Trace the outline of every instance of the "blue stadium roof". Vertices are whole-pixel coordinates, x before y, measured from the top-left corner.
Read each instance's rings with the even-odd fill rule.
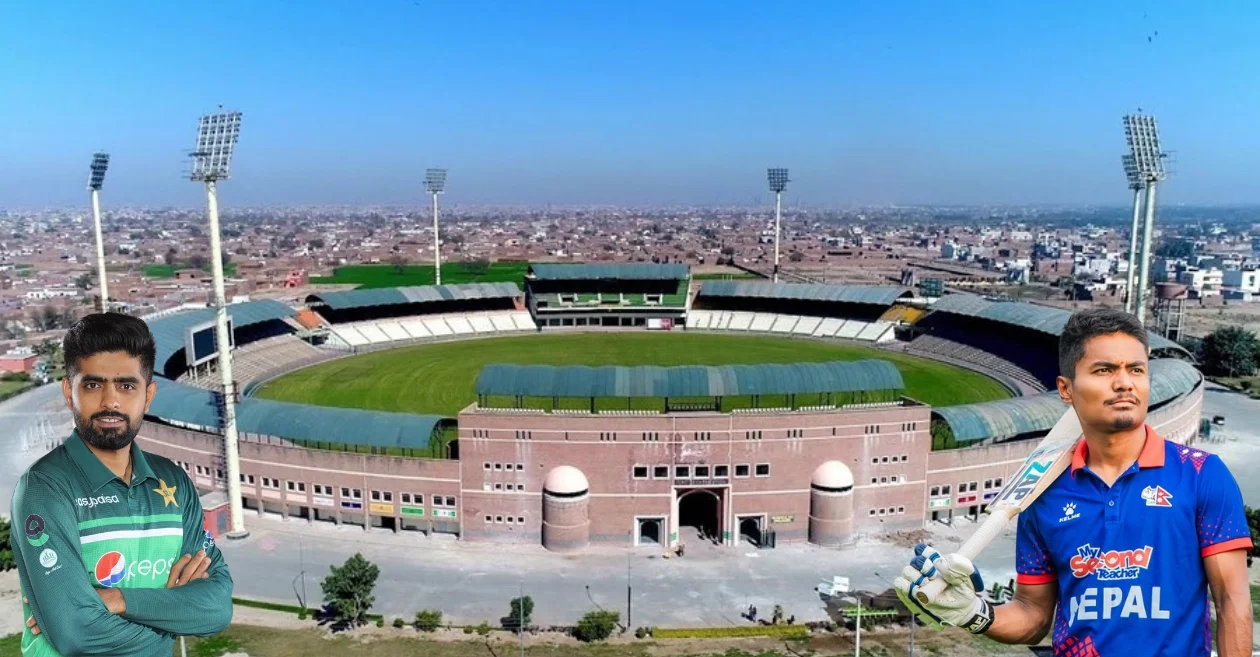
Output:
[[[689,267],[684,264],[626,263],[607,264],[567,263],[538,263],[529,265],[527,277],[539,280],[599,280],[603,279],[624,280],[686,280],[689,276]]]
[[[933,312],[949,313],[979,318],[1023,327],[1056,336],[1060,336],[1072,312],[1067,310],[1037,305],[1023,302],[990,300],[980,296],[967,294],[950,294],[936,301],[929,309]],[[1149,333],[1149,341],[1151,350],[1171,349],[1185,353],[1184,347],[1155,333]]]
[[[857,286],[814,284],[796,284],[749,281],[725,281],[716,280],[702,282],[699,296],[757,298],[769,298],[791,300],[862,303],[882,305],[890,305],[901,298],[912,296],[912,292],[905,288],[889,286]]]
[[[209,308],[183,312],[147,321],[150,331],[153,335],[156,345],[155,371],[161,372],[169,359],[178,351],[184,349],[186,331],[192,326],[211,321],[215,318],[215,311]],[[240,328],[254,324],[293,316],[296,312],[284,303],[274,300],[260,300],[230,305],[226,308],[235,328]]]
[[[633,367],[611,366],[600,367],[496,364],[483,368],[476,381],[477,395],[560,397],[714,397],[723,396],[841,392],[904,389],[904,383],[900,373],[891,362],[882,360],[862,360],[813,363],[665,367],[645,366]]]
[[[933,408],[933,414],[948,423],[957,441],[963,443],[986,439],[1002,439],[1029,433],[1049,431],[1068,407],[1060,400],[1057,392],[1048,392],[1043,394],[960,406]],[[1153,408],[1191,392],[1202,381],[1202,374],[1190,364],[1179,359],[1152,359],[1150,366],[1151,387],[1148,405]]]
[[[339,310],[401,304],[519,297],[521,292],[517,284],[510,282],[482,283],[418,286],[353,290],[312,294],[306,297],[306,304],[324,304],[334,310]]]
[[[238,431],[304,441],[322,441],[361,446],[423,449],[428,447],[435,428],[444,418],[435,416],[327,407],[274,401],[254,398],[243,398],[237,406]],[[148,415],[166,420],[215,429],[221,428],[216,398],[217,393],[161,378]]]

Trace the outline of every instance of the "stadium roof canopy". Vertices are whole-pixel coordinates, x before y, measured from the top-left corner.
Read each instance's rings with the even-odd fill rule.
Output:
[[[513,282],[480,283],[363,289],[335,292],[328,292],[308,295],[304,301],[308,304],[323,304],[334,310],[342,310],[380,306],[445,301],[458,301],[482,299],[511,298],[521,296],[520,288]]]
[[[527,277],[537,280],[599,280],[603,279],[622,280],[686,280],[689,275],[689,268],[686,264],[624,263],[615,264],[557,263],[538,263],[529,265]]]
[[[765,282],[737,281],[706,281],[702,284],[699,295],[703,296],[722,297],[768,298],[791,300],[860,303],[889,305],[901,298],[913,296],[912,292],[905,288],[890,286],[856,286],[813,284],[796,284]]]
[[[332,442],[350,445],[420,449],[428,448],[435,427],[444,418],[436,416],[326,407],[282,402],[244,397],[237,406],[238,431],[295,440]],[[162,419],[217,430],[221,428],[215,392],[168,380],[160,380],[148,414]]]
[[[1061,335],[1064,327],[1072,313],[1067,310],[1021,302],[1003,301],[992,301],[981,296],[966,294],[950,294],[940,299],[930,307],[932,312],[943,312],[985,319],[1028,328],[1055,336]],[[1175,342],[1154,333],[1148,333],[1151,350],[1170,349],[1185,352],[1183,348]]]
[[[1029,433],[1049,431],[1067,408],[1055,391],[1038,395],[959,406],[934,408],[932,413],[948,423],[957,441],[962,443],[985,439],[1002,439]],[[1181,359],[1153,359],[1150,364],[1151,389],[1148,405],[1154,407],[1192,391],[1201,381],[1201,374],[1190,364]]]
[[[812,363],[666,367],[644,366],[635,367],[607,366],[601,367],[497,364],[485,367],[477,377],[476,390],[477,395],[556,397],[713,397],[770,394],[788,394],[894,390],[904,389],[904,383],[900,373],[891,362],[882,360],[861,360]]]
[[[169,359],[177,352],[185,348],[186,331],[193,326],[214,320],[216,312],[211,308],[183,312],[147,321],[150,331],[153,335],[156,345],[155,371],[161,372]],[[228,305],[227,310],[234,327],[238,329],[250,325],[295,316],[295,310],[278,300],[261,300]]]

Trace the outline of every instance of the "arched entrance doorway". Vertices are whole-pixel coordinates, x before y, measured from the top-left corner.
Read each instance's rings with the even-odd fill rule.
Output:
[[[638,530],[638,538],[637,545],[663,545],[664,526],[664,518],[657,518],[637,518]]]
[[[721,529],[721,499],[717,492],[706,489],[693,489],[680,494],[678,499],[679,517],[679,526],[693,528],[695,533],[684,534],[683,539],[694,537],[720,544],[722,540]]]
[[[744,516],[738,518],[740,539],[745,541],[760,548],[762,539],[762,520],[761,516]]]

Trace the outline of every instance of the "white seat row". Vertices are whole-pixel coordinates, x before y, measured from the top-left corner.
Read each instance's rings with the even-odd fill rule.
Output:
[[[536,330],[536,326],[527,311],[508,311],[504,312],[453,314],[409,317],[397,319],[372,320],[334,326],[330,332],[334,341],[343,347],[353,348],[371,345],[458,335],[509,333]]]
[[[847,320],[839,318],[731,311],[693,310],[687,314],[687,327],[697,329],[763,332],[839,338],[866,341],[881,342],[894,339],[894,323],[882,321],[868,322],[857,320]]]

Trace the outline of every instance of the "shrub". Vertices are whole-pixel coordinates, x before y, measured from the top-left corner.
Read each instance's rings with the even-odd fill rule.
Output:
[[[476,631],[478,635],[483,636],[488,636],[492,629],[490,625],[487,621],[484,621],[476,627]]]
[[[301,609],[298,613],[297,616],[299,620],[306,620],[307,616],[307,612],[305,609]]]
[[[396,617],[392,623],[394,628],[398,628],[400,629],[404,627],[405,623],[402,618]]]
[[[464,634],[470,635],[475,631],[473,626],[464,626],[463,629]]]
[[[635,637],[639,639],[644,639],[651,635],[651,629],[644,627],[638,627],[635,631]]]
[[[584,642],[602,641],[608,638],[616,627],[619,620],[619,613],[615,611],[592,611],[583,616],[578,622],[574,632],[575,637]]]
[[[425,609],[416,612],[415,619],[415,623],[418,630],[428,632],[433,632],[441,626],[442,622],[443,614],[440,610],[434,609]],[[471,629],[465,626],[465,633],[471,633]]]

